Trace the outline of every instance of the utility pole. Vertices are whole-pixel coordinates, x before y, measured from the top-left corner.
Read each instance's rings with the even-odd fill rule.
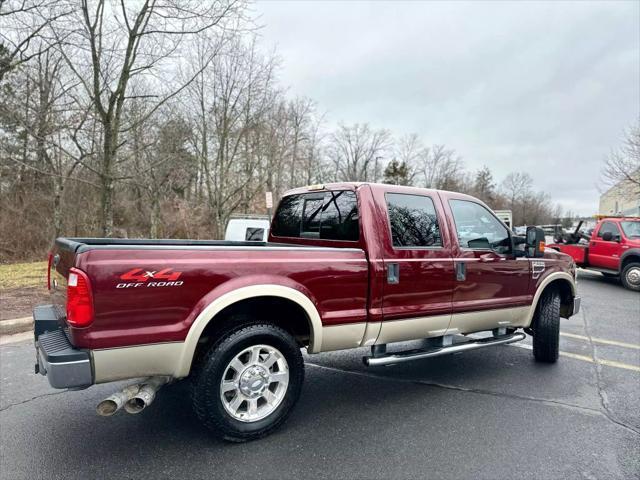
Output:
[[[384,158],[381,156],[376,156],[374,160],[374,183],[377,183],[378,181],[378,160]]]

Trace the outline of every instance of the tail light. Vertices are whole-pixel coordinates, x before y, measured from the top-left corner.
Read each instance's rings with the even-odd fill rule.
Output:
[[[52,253],[48,253],[48,259],[47,278],[47,289],[51,291],[51,270],[53,257]]]
[[[93,300],[90,281],[85,272],[75,268],[71,268],[68,278],[67,287],[67,304],[66,309],[67,317],[67,321],[71,326],[78,327],[87,327],[94,321],[94,315]]]

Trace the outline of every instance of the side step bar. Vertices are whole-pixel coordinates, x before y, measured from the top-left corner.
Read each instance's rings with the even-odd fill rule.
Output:
[[[382,366],[444,355],[477,349],[490,346],[512,343],[526,339],[526,334],[519,332],[510,335],[506,335],[498,337],[491,337],[440,347],[422,350],[413,350],[388,354],[384,354],[377,356],[369,356],[363,357],[364,364],[368,366]]]

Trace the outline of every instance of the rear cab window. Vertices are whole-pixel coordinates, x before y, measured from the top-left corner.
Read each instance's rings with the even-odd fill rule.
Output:
[[[480,204],[466,200],[449,200],[456,229],[457,236],[460,247],[464,249],[477,250],[485,250],[490,249],[499,254],[507,254],[511,252],[511,240],[509,231],[495,216],[492,212]]]
[[[317,192],[291,195],[283,198],[280,203],[273,221],[271,233],[274,237],[305,238],[325,240],[348,241],[358,242],[359,238],[359,218],[356,193],[352,191],[343,190],[337,191]]]
[[[420,195],[393,193],[385,193],[392,240],[393,248],[442,247],[442,240],[434,203],[431,197]]]

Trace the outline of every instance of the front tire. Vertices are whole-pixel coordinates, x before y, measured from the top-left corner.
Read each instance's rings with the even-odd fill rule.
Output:
[[[553,290],[552,291],[544,292],[538,306],[533,324],[533,353],[536,361],[548,363],[554,363],[558,360],[559,352],[560,308],[560,296],[557,291]]]
[[[630,290],[635,291],[640,291],[640,263],[634,262],[626,265],[623,270],[621,276],[621,280],[624,287]]]
[[[192,388],[192,402],[197,416],[214,435],[228,441],[243,442],[256,439],[268,435],[285,421],[299,397],[304,377],[304,363],[300,349],[295,340],[289,333],[274,325],[257,323],[228,333],[209,349],[195,375]]]

